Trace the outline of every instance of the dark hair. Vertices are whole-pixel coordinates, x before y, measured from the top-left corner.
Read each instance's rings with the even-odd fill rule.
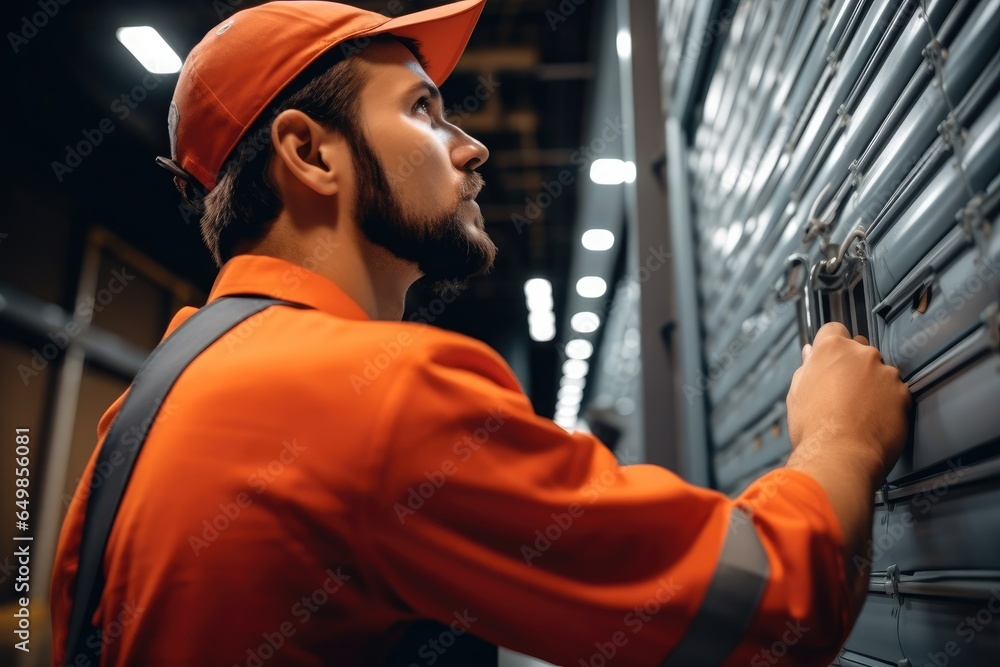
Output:
[[[202,236],[216,264],[220,266],[232,257],[234,248],[239,242],[261,238],[281,211],[282,202],[269,176],[268,166],[272,155],[271,129],[275,116],[287,109],[298,109],[329,129],[342,132],[356,160],[359,144],[363,139],[360,134],[358,98],[365,80],[356,55],[370,44],[395,41],[404,44],[424,66],[417,41],[386,35],[357,40],[344,44],[312,65],[293,82],[251,127],[220,170],[215,188],[198,203],[185,196],[186,205],[202,212],[200,224]]]

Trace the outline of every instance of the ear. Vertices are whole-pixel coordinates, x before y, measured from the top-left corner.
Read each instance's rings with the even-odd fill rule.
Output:
[[[341,174],[339,167],[342,163],[340,152],[349,150],[346,143],[340,134],[325,127],[300,110],[287,109],[276,116],[271,126],[271,139],[275,154],[286,170],[304,185],[321,195],[333,195],[339,191]]]

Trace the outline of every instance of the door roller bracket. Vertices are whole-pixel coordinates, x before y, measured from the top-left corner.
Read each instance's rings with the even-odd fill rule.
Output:
[[[872,283],[865,228],[859,225],[850,232],[840,244],[822,243],[826,258],[814,262],[804,253],[795,253],[786,260],[782,277],[775,286],[775,296],[779,303],[797,302],[800,339],[801,344],[812,343],[822,324],[835,321],[843,323],[853,335],[865,335],[874,346],[877,332],[870,307],[874,293]]]
[[[892,564],[887,569],[883,585],[885,594],[897,600],[897,603],[901,603],[898,586],[899,582],[899,568],[897,564]]]

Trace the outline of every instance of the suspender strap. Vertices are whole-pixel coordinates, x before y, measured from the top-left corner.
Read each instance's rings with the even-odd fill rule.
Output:
[[[769,577],[769,566],[766,554],[751,520],[739,509],[734,507],[728,534],[714,575],[701,606],[684,637],[666,659],[661,663],[661,667],[685,667],[691,665],[722,665],[741,641],[755,613]]]
[[[78,656],[85,655],[93,666],[99,664],[98,655],[102,644],[99,630],[90,624],[104,588],[103,559],[112,526],[138,454],[165,398],[182,372],[203,351],[243,321],[273,305],[304,306],[267,297],[249,296],[221,297],[203,307],[156,347],[138,371],[130,390],[101,447],[91,484],[79,554],[79,562],[69,626],[66,664],[77,664]]]

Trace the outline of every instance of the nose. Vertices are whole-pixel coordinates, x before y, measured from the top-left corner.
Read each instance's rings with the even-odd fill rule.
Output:
[[[453,126],[455,137],[451,151],[451,158],[455,166],[464,171],[473,171],[487,161],[489,152],[485,145],[459,128]]]

